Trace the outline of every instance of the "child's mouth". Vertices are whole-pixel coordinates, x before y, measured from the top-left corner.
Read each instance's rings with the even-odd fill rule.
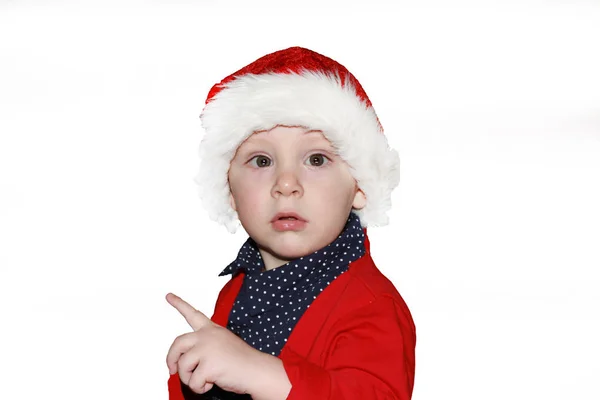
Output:
[[[273,221],[272,225],[275,230],[280,232],[287,231],[300,231],[305,229],[307,222],[295,217],[281,217]]]

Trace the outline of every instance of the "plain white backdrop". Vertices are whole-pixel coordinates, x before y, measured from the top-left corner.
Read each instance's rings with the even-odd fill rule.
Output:
[[[600,399],[600,293],[600,6],[593,1],[449,2],[350,2],[200,1],[0,1],[0,399],[167,399],[167,350],[176,336],[191,330],[183,318],[165,300],[166,293],[174,292],[210,316],[225,278],[216,276],[236,255],[247,234],[242,229],[234,236],[206,216],[193,181],[199,162],[197,149],[203,134],[198,117],[211,86],[239,68],[272,51],[298,45],[320,52],[344,64],[360,81],[374,104],[391,146],[401,153],[401,181],[394,193],[389,226],[369,229],[374,262],[394,283],[411,310],[418,331],[414,399]]]

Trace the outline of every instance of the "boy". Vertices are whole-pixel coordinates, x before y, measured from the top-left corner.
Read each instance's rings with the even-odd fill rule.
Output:
[[[352,74],[336,61],[304,48],[294,47],[263,56],[211,88],[201,118],[206,135],[201,144],[201,169],[195,181],[200,185],[200,195],[213,220],[223,223],[233,234],[238,218],[249,236],[236,258],[219,276],[233,274],[219,294],[211,320],[181,299],[169,293],[167,300],[183,315],[194,330],[175,339],[166,359],[171,375],[168,382],[170,400],[247,398],[258,400],[353,399],[410,400],[414,381],[416,332],[411,313],[392,283],[377,269],[371,258],[366,226],[386,225],[391,193],[399,182],[399,161],[397,152],[389,148],[382,128],[367,95]]]

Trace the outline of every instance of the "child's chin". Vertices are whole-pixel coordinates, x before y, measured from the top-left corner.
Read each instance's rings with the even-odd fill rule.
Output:
[[[292,260],[307,255],[308,248],[307,244],[296,241],[289,240],[278,243],[273,243],[272,249],[281,259]]]
[[[312,253],[317,250],[311,250],[310,244],[304,243],[294,243],[296,244],[288,243],[280,245],[276,246],[275,245],[273,250],[278,254],[281,259],[291,260],[306,256]]]

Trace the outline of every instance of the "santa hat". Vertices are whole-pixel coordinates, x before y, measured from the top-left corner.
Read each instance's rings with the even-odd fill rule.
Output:
[[[230,190],[227,177],[231,161],[239,145],[255,131],[268,130],[278,125],[301,126],[321,131],[337,150],[338,154],[350,167],[350,171],[366,198],[366,206],[360,210],[352,210],[359,216],[362,227],[387,225],[388,221],[386,213],[391,207],[391,192],[399,183],[399,157],[397,152],[389,147],[381,125],[369,99],[359,82],[345,67],[334,60],[310,50],[299,47],[291,47],[264,56],[215,84],[209,92],[200,119],[206,134],[200,144],[200,171],[194,179],[199,186],[199,194],[212,219],[226,226],[234,234],[239,224],[236,212],[229,203]]]

